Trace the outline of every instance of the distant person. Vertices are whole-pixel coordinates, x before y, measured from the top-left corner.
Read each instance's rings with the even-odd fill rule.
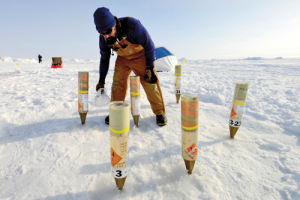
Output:
[[[39,53],[38,58],[40,64],[42,61],[42,57]]]
[[[151,106],[153,112],[156,116],[156,125],[163,126],[167,124],[167,119],[165,115],[165,107],[159,80],[158,75],[156,71],[154,62],[155,58],[154,52],[155,46],[149,34],[139,20],[131,17],[118,18],[112,15],[112,13],[106,7],[100,7],[94,13],[94,21],[96,28],[100,35],[99,40],[100,54],[101,54],[99,70],[99,81],[96,87],[96,91],[105,86],[105,79],[108,71],[111,53],[111,50],[118,54],[115,65],[112,88],[111,89],[111,101],[125,101],[128,85],[129,77],[132,71],[138,76],[140,76],[140,80]],[[105,119],[105,123],[109,124],[109,115]]]

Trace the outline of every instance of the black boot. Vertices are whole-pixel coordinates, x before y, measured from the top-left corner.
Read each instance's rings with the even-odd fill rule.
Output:
[[[109,114],[105,119],[105,123],[109,125]]]
[[[165,115],[156,115],[156,122],[158,126],[163,126],[167,124],[167,119]]]

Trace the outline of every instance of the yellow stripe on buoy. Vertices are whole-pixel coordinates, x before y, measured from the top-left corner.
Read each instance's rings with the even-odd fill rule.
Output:
[[[130,94],[136,95],[140,95],[140,91],[139,93],[134,93],[130,92]]]
[[[238,105],[244,106],[246,103],[242,104],[244,103],[239,103],[232,101],[233,104]]]
[[[87,92],[89,91],[78,91],[78,93],[85,94],[89,93]]]
[[[178,76],[182,75],[182,73],[175,73],[176,76]]]
[[[183,128],[187,130],[193,130],[199,127],[199,125],[192,127],[186,127],[182,125],[182,129]]]
[[[128,126],[128,127],[122,130],[116,130],[110,127],[109,127],[111,131],[117,134],[121,134],[127,132],[129,130],[130,126]]]

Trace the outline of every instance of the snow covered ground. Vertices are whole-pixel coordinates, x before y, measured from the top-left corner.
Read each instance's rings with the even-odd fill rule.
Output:
[[[183,82],[183,93],[197,93],[200,98],[199,156],[192,175],[188,175],[181,154],[181,111],[174,94],[174,74],[167,72],[159,73],[168,119],[168,126],[158,127],[143,89],[141,89],[142,108],[139,128],[135,126],[131,118],[129,156],[130,154],[131,171],[127,178],[123,191],[118,191],[110,170],[109,126],[103,122],[108,113],[108,108],[99,108],[92,106],[95,93],[95,86],[98,80],[98,60],[65,59],[63,69],[50,69],[50,61],[39,64],[33,59],[14,59],[6,57],[0,60],[0,193],[0,199],[44,199],[48,200],[61,199],[217,199],[300,199],[300,59],[236,60],[187,60],[184,67]],[[243,123],[234,139],[230,139],[228,123],[235,82],[241,80],[250,81],[250,86]],[[85,126],[81,124],[77,104],[78,91],[77,78],[78,71],[90,71],[89,110]],[[106,87],[109,94],[113,73],[112,66],[106,80]],[[126,100],[129,102],[129,93]]]

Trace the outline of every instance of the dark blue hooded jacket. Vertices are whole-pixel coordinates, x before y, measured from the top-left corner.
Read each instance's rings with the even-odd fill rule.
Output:
[[[153,42],[149,34],[142,24],[141,25],[140,21],[134,18],[131,17],[128,19],[126,32],[127,38],[126,38],[130,43],[135,44],[139,44],[144,48],[146,57],[146,66],[154,66],[155,55],[154,53],[155,47]],[[101,57],[100,60],[99,73],[100,71],[100,77],[99,81],[104,82],[108,71],[111,53],[111,48],[113,47],[109,47],[105,39],[101,34],[99,44]],[[116,37],[120,39],[122,38],[120,38],[122,34],[121,30],[117,30]],[[118,19],[122,22],[125,18],[120,18]]]

